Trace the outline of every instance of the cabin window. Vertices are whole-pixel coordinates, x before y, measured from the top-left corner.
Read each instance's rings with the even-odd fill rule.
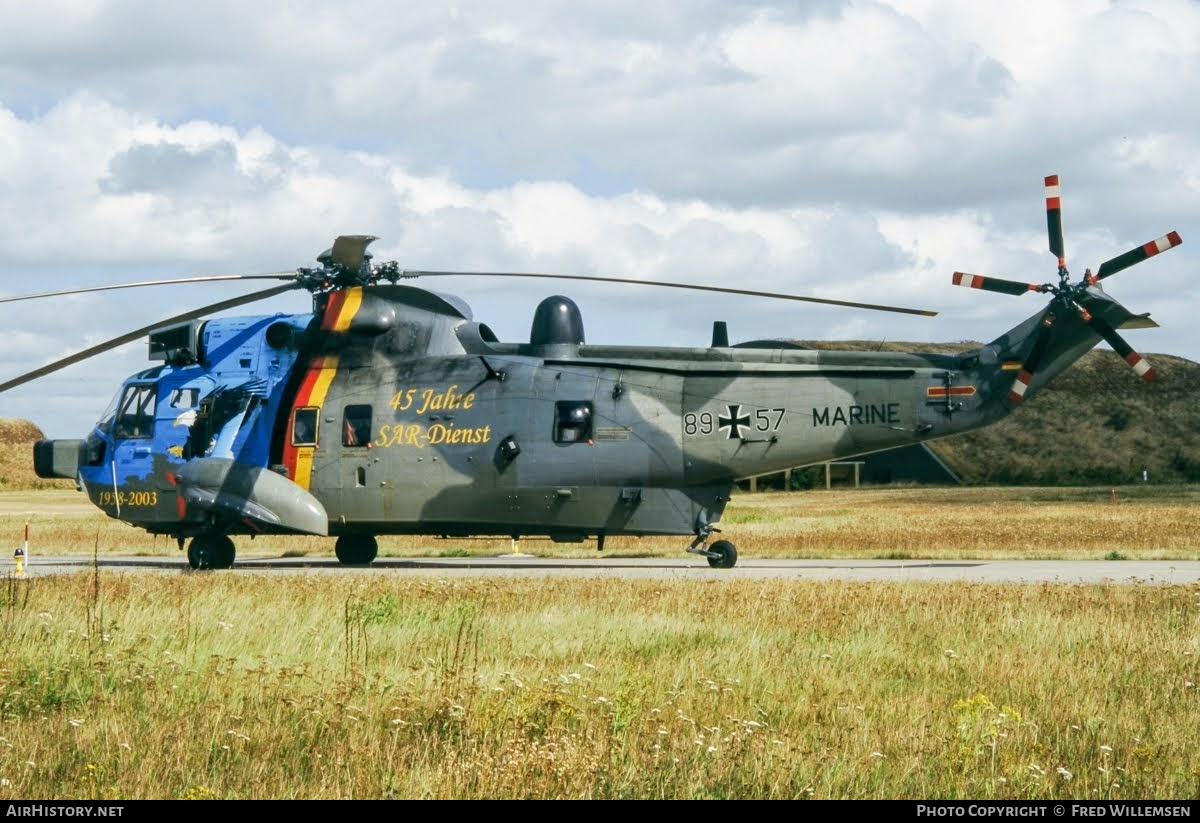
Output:
[[[152,384],[146,385],[132,385],[127,387],[122,397],[116,414],[113,432],[115,438],[149,438],[152,434],[156,404],[156,387]]]
[[[292,446],[315,446],[317,442],[317,426],[319,409],[315,407],[301,407],[293,410],[292,431]]]
[[[187,410],[197,408],[199,388],[191,387],[173,389],[170,395],[169,404],[171,408]]]
[[[588,442],[592,439],[593,407],[591,401],[558,401],[556,407],[554,437],[555,442],[567,444],[578,442]]]
[[[352,405],[345,407],[342,431],[342,445],[346,447],[366,447],[371,441],[372,436],[371,429],[372,409],[371,405]]]

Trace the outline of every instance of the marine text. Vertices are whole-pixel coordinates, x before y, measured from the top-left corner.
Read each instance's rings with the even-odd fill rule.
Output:
[[[822,426],[890,424],[900,424],[900,403],[887,403],[814,408],[812,412],[813,427]]]

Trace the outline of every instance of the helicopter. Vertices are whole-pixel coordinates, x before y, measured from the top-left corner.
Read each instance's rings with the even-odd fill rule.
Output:
[[[365,565],[377,558],[379,535],[537,536],[568,543],[620,535],[676,535],[691,539],[684,549],[719,569],[733,568],[739,556],[718,525],[737,479],[924,442],[989,425],[1006,416],[1103,339],[1148,382],[1155,370],[1121,338],[1116,329],[1155,327],[1148,314],[1134,315],[1103,290],[1105,278],[1182,243],[1176,231],[1117,256],[1072,283],[1064,251],[1059,178],[1044,180],[1050,252],[1057,258],[1057,281],[1039,285],[955,271],[952,284],[1010,295],[1037,292],[1050,297],[1041,310],[986,344],[957,354],[806,350],[771,340],[730,345],[724,321],[714,321],[710,346],[665,348],[587,343],[580,307],[565,295],[550,295],[536,307],[527,342],[501,342],[462,299],[401,281],[479,272],[404,270],[396,262],[372,263],[370,235],[339,235],[312,267],[283,272],[145,281],[4,298],[0,302],[182,282],[271,279],[285,282],[145,326],[0,384],[1,392],[142,337],[148,338],[150,367],[127,378],[94,428],[82,439],[41,439],[32,450],[38,477],[71,479],[102,512],[157,535],[173,537],[194,569],[226,569],[235,563],[234,535],[299,534],[335,537],[335,555],[342,564]],[[586,280],[696,289],[932,316],[924,310],[719,287],[589,276],[493,272],[497,276]],[[294,289],[312,293],[311,313],[202,318]]]

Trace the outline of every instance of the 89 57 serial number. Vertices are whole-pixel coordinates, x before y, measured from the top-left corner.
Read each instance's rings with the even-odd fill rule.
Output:
[[[732,426],[736,429],[745,428],[760,432],[775,432],[779,430],[786,413],[785,408],[762,408],[751,411],[741,406],[730,406],[725,414],[708,411],[686,413],[683,417],[683,431],[686,436],[707,435],[727,430]]]

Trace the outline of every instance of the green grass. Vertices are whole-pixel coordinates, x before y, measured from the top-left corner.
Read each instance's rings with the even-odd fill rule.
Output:
[[[1195,747],[1200,616],[1199,591],[1190,587],[816,583],[812,582],[431,579],[369,574],[319,578],[223,574],[112,575],[88,571],[74,576],[3,581],[0,595],[0,799],[179,798],[737,798],[1188,799],[1200,792],[1200,751]]]

